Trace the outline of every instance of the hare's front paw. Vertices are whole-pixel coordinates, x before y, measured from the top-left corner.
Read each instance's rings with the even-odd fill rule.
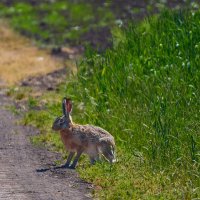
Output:
[[[77,167],[75,166],[73,164],[68,167],[70,169],[75,169]]]
[[[64,164],[64,165],[59,166],[62,168],[69,168],[69,165],[68,164]]]

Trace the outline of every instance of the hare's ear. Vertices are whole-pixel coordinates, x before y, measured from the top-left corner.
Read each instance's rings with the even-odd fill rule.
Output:
[[[72,103],[71,99],[67,98],[69,99],[66,99],[66,103],[65,106],[66,104],[66,109],[67,113],[71,113],[72,109]]]
[[[62,104],[62,108],[63,114],[66,118],[67,117],[66,104],[66,98],[63,98]]]

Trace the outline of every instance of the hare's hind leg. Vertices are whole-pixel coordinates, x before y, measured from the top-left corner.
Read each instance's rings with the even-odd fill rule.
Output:
[[[83,150],[79,150],[77,153],[77,155],[76,155],[72,164],[70,167],[71,169],[75,169],[76,166],[80,157],[83,152]]]
[[[94,163],[100,160],[99,156],[100,152],[99,147],[96,145],[92,145],[87,149],[87,153],[90,159],[90,163],[93,164],[91,165],[96,164]]]

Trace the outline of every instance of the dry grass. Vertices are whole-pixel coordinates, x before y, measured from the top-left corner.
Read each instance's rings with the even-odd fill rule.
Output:
[[[27,39],[21,36],[15,32],[10,28],[6,22],[0,21],[0,37],[1,35],[0,42],[0,86],[7,85],[12,85],[18,82],[28,76],[43,75],[63,66],[62,61],[57,59],[50,56],[49,52],[42,50],[40,50],[36,47]]]

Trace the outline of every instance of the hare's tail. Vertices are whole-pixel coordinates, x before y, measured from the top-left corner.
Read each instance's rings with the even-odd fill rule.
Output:
[[[115,146],[114,142],[109,138],[107,137],[103,138],[101,138],[100,143],[99,149],[100,151],[107,160],[111,163],[117,162],[116,161]]]

